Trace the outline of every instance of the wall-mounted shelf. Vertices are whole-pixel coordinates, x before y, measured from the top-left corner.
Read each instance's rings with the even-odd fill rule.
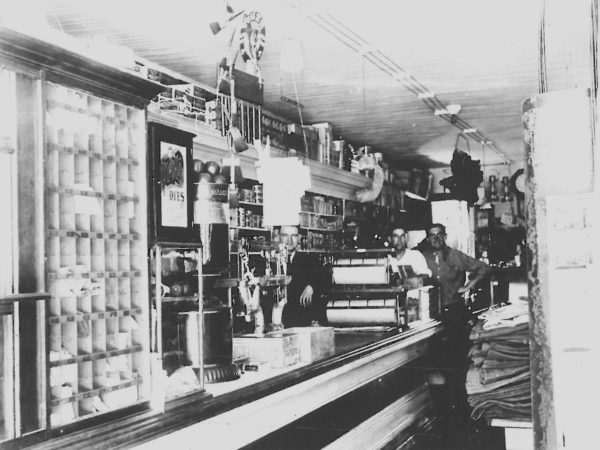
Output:
[[[71,314],[49,317],[49,324],[63,324],[71,322],[78,322],[110,318],[120,318],[129,316],[135,314],[141,314],[142,310],[138,308],[136,309],[128,309],[111,311],[99,312],[87,314]]]
[[[202,155],[201,159],[219,161],[229,156],[226,139],[222,137],[220,132],[202,122],[187,118],[174,113],[159,111],[149,111],[148,120],[171,126],[196,134],[194,141],[194,150],[198,155]],[[349,172],[308,159],[304,162],[310,168],[311,184],[310,191],[316,194],[325,195],[343,199],[353,200],[357,190],[369,186],[372,181],[366,176]],[[255,164],[258,160],[258,154],[254,146],[250,145],[248,150],[238,155],[245,179],[257,179],[256,168]],[[272,145],[271,154],[275,157],[284,157],[286,153]]]
[[[139,240],[142,236],[138,233],[111,233],[97,232],[85,231],[63,230],[58,230],[52,229],[47,231],[48,237],[71,238],[79,238],[104,239],[134,241]]]
[[[48,303],[49,391],[62,396],[50,398],[47,408],[52,429],[108,411],[145,402],[149,397],[149,373],[147,243],[145,114],[142,110],[47,81],[44,91],[46,95],[46,152],[45,193],[47,206],[46,237],[46,282],[52,297]],[[76,58],[70,55],[66,63],[73,62]]]
[[[62,366],[89,361],[93,361],[106,358],[119,356],[126,355],[133,353],[141,352],[144,348],[140,345],[138,346],[133,346],[129,348],[120,350],[112,350],[92,353],[87,355],[83,355],[52,361],[50,361],[50,367],[55,367]]]
[[[55,151],[75,155],[80,155],[99,160],[111,162],[117,162],[123,165],[138,165],[139,163],[137,159],[114,156],[115,148],[112,148],[111,154],[99,153],[84,149],[65,146],[57,144],[51,144],[47,146],[49,151]],[[132,147],[131,151],[135,151]]]
[[[93,397],[131,387],[141,384],[143,380],[140,378],[136,378],[111,386],[87,390],[68,397],[50,400],[50,405],[53,407],[86,399],[90,399]]]
[[[311,231],[314,231],[326,233],[338,233],[342,232],[342,229],[325,229],[321,228],[307,227],[301,226],[300,229]]]
[[[337,218],[342,218],[342,216],[337,214],[326,214],[308,211],[300,211],[300,214],[304,214],[311,215],[326,217]]]
[[[198,295],[193,295],[191,296],[163,296],[162,298],[162,302],[165,303],[169,303],[188,302],[196,302],[200,301]]]
[[[270,230],[266,228],[245,227],[234,226],[231,226],[230,229],[236,229],[240,231],[244,231],[263,232],[270,232]]]

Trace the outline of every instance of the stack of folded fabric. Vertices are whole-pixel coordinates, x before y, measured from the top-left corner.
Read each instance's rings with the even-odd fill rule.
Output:
[[[483,417],[488,421],[494,418],[514,420],[531,420],[531,399],[528,306],[526,301],[518,301],[512,304],[491,309],[479,315],[470,335],[472,346],[469,353],[471,363],[467,374],[466,387],[469,403],[472,408],[471,416],[475,421]]]

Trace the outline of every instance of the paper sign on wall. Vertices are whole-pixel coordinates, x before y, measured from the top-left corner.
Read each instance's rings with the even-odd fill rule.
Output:
[[[186,147],[166,142],[160,142],[160,169],[161,191],[161,225],[168,227],[179,227],[186,228],[188,225],[187,193],[186,166]]]

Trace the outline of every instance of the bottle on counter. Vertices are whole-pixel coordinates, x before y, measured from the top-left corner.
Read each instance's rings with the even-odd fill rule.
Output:
[[[521,267],[522,263],[521,256],[522,252],[522,248],[520,244],[517,244],[515,249],[515,253],[514,258],[516,268],[517,267]]]

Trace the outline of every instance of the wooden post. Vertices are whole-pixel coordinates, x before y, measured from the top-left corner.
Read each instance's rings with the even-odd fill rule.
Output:
[[[526,194],[531,367],[534,443],[535,449],[578,448],[574,441],[580,441],[582,434],[592,433],[593,424],[586,433],[580,424],[587,423],[585,406],[587,396],[596,389],[592,374],[599,372],[593,369],[582,371],[592,360],[591,351],[598,336],[594,311],[599,307],[591,304],[594,291],[594,272],[597,268],[598,251],[593,246],[593,230],[598,202],[595,198],[590,97],[588,90],[566,90],[542,94],[526,99],[522,104],[526,163]]]

